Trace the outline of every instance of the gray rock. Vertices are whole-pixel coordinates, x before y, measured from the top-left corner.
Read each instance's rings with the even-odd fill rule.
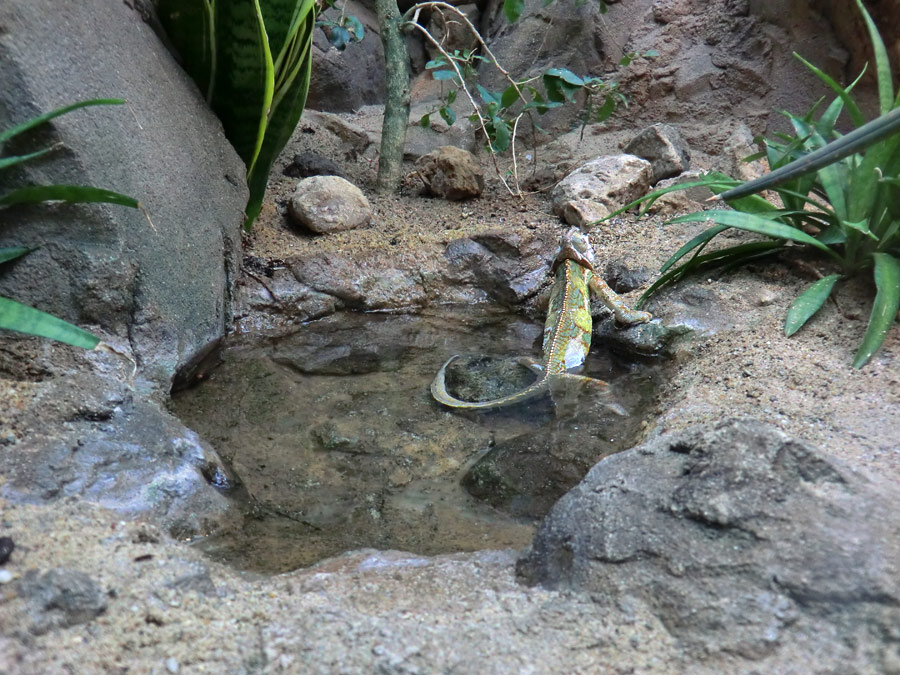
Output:
[[[417,172],[424,183],[428,192],[444,199],[455,201],[479,196],[484,188],[484,177],[482,168],[472,153],[453,146],[443,146],[417,159],[416,164]]]
[[[223,334],[231,319],[231,287],[240,247],[240,228],[247,197],[243,165],[223,136],[219,123],[202,100],[196,88],[139,15],[125,4],[90,0],[62,7],[47,0],[11,0],[0,5],[0,61],[0,129],[67,104],[97,96],[126,98],[129,105],[82,109],[58,118],[20,149],[28,151],[62,140],[66,149],[40,162],[23,165],[21,182],[86,184],[115,190],[138,198],[152,218],[152,226],[139,211],[111,205],[62,205],[4,209],[0,245],[43,245],[39,250],[7,269],[0,280],[0,293],[128,342],[145,377],[167,391],[173,372],[206,344]]]
[[[730,174],[739,180],[749,181],[764,175],[768,169],[768,163],[763,159],[758,159],[752,162],[744,161],[747,157],[756,153],[757,149],[752,131],[744,123],[738,123],[735,129],[727,139],[722,153],[730,166]]]
[[[336,163],[329,158],[310,152],[304,152],[294,156],[293,161],[282,170],[283,175],[296,178],[307,178],[315,176],[325,175],[338,176],[346,179],[346,177]]]
[[[555,186],[551,194],[553,211],[569,224],[585,228],[646,193],[649,189],[652,171],[650,162],[633,155],[624,154],[599,157],[585,164],[571,173]]]
[[[653,175],[650,184],[655,184],[663,179],[673,177],[689,169],[690,165],[690,151],[678,128],[668,124],[657,123],[640,131],[625,147],[625,152],[642,158],[651,162]]]
[[[634,596],[650,606],[670,632],[698,655],[729,653],[755,660],[777,655],[780,648],[800,642],[810,654],[829,655],[843,672],[880,672],[900,646],[900,637],[894,628],[900,621],[900,495],[857,475],[808,445],[756,420],[730,420],[659,438],[599,462],[580,485],[558,502],[538,532],[532,550],[519,561],[518,572],[526,582],[588,591],[598,603],[622,603]]]
[[[323,234],[367,227],[372,223],[372,209],[368,200],[359,188],[342,177],[332,176],[316,176],[299,181],[289,204],[289,213],[294,222],[305,227],[314,232]]]
[[[628,293],[639,288],[649,281],[653,274],[647,267],[633,267],[622,262],[613,260],[607,263],[604,269],[603,278],[614,292],[621,294]]]
[[[55,628],[66,628],[74,625],[88,623],[105,611],[107,607],[106,595],[93,579],[83,572],[66,568],[54,568],[41,574],[35,569],[28,570],[17,584],[18,595],[27,600],[31,622],[28,630],[35,635],[42,635]]]

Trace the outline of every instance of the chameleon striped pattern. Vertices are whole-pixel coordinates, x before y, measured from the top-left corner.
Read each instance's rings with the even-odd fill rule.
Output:
[[[603,381],[570,374],[583,366],[590,348],[592,332],[592,319],[590,305],[590,293],[594,291],[615,314],[616,320],[626,323],[636,323],[650,320],[650,313],[632,311],[593,271],[594,255],[588,238],[576,228],[572,228],[563,235],[555,264],[555,277],[551,292],[542,348],[544,358],[539,378],[526,388],[509,396],[494,400],[475,402],[463,401],[454,397],[446,390],[445,379],[446,368],[458,357],[453,355],[439,370],[431,386],[432,396],[439,402],[450,407],[470,409],[484,409],[508,406],[538,397],[549,391],[555,380],[570,378],[600,386],[607,386]]]

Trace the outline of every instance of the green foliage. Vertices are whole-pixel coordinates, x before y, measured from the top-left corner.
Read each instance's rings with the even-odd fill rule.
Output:
[[[361,21],[356,16],[344,14],[343,10],[336,20],[325,18],[321,15],[314,24],[321,29],[332,46],[341,51],[345,49],[348,44],[361,42],[365,35],[365,30]],[[334,6],[334,0],[325,0],[324,4],[329,8]]]
[[[183,59],[186,70],[206,94],[207,100],[222,122],[226,135],[246,165],[250,196],[246,211],[245,228],[249,229],[260,210],[271,167],[299,121],[308,92],[311,66],[311,48],[316,15],[315,0],[160,0],[158,7],[159,16],[171,40]],[[348,18],[334,26],[345,33],[361,34],[362,27]]]
[[[48,338],[86,349],[94,349],[104,345],[99,338],[84,330],[49,314],[4,297],[0,297],[0,328]],[[52,201],[91,203],[104,202],[140,209],[140,204],[133,198],[108,190],[87,186],[59,185],[36,185],[23,187],[0,195],[0,208],[18,204],[29,204]],[[0,133],[0,143],[4,143],[23,133],[59,116],[80,108],[97,105],[113,105],[125,103],[119,99],[94,99],[69,105],[31,119]],[[0,170],[43,156],[56,149],[59,145],[20,155],[0,157]],[[0,264],[6,263],[29,253],[34,249],[20,246],[0,249]]]
[[[785,330],[788,336],[796,332],[822,307],[840,279],[871,271],[877,290],[868,326],[852,365],[862,367],[880,347],[900,308],[900,95],[895,97],[887,53],[879,34],[860,0],[855,1],[868,27],[874,50],[881,115],[867,123],[851,91],[860,78],[845,88],[814,66],[801,59],[837,96],[817,117],[822,101],[817,102],[802,118],[785,112],[795,133],[777,135],[776,139],[758,139],[764,149],[758,156],[765,156],[773,172],[745,184],[718,173],[708,173],[702,180],[652,192],[619,212],[644,202],[644,213],[661,194],[698,185],[705,185],[735,210],[714,210],[689,214],[669,222],[711,221],[716,224],[681,247],[663,266],[660,277],[641,298],[640,304],[662,287],[696,271],[725,264],[738,264],[781,250],[787,241],[823,253],[839,271],[816,282],[797,298],[787,315]],[[717,235],[732,227],[767,236],[771,240],[734,246],[703,255],[704,248]],[[843,136],[834,127],[842,112],[846,112],[855,130]],[[755,192],[774,188],[783,206],[772,205]],[[693,251],[687,262],[674,265]]]

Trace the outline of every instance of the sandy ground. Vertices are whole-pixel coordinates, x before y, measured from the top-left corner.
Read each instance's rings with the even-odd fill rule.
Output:
[[[0,536],[12,536],[17,546],[0,577],[0,673],[203,672],[602,672],[641,673],[704,672],[700,665],[689,665],[667,632],[640,607],[598,608],[587,597],[518,587],[513,576],[514,552],[488,552],[427,558],[367,551],[324,562],[319,567],[267,578],[241,574],[212,562],[146,524],[120,521],[115,515],[82,503],[65,502],[49,507],[1,504]],[[660,295],[649,307],[661,320],[687,322],[697,327],[696,338],[682,346],[660,391],[647,435],[654,435],[733,415],[753,415],[802,438],[880,481],[900,474],[900,332],[895,325],[879,354],[861,371],[849,367],[868,318],[871,283],[848,283],[811,324],[790,339],[781,329],[789,303],[812,279],[789,257],[699,279]],[[285,222],[285,200],[296,181],[273,173],[272,193],[255,231],[246,239],[246,253],[269,260],[322,251],[366,254],[373,249],[399,251],[398,255],[440,255],[447,241],[479,231],[561,229],[544,193],[511,198],[491,175],[483,198],[453,204],[422,196],[412,175],[398,195],[378,196],[371,189],[375,168],[369,151],[341,164],[349,178],[364,188],[374,207],[376,224],[370,229],[325,237],[296,232]],[[659,217],[618,219],[591,233],[600,259],[655,270],[697,227],[667,226]],[[36,601],[16,595],[14,581],[58,567],[84,571],[94,582],[92,606],[106,605],[100,616],[84,623],[78,600]],[[306,145],[327,156],[341,156],[341,141],[318,133],[300,133],[285,158]],[[749,672],[753,665],[725,658],[708,672]],[[40,628],[49,622],[76,623],[70,628]],[[824,272],[821,259],[804,261]]]

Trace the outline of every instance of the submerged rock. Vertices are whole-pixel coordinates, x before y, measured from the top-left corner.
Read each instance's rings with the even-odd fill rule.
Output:
[[[518,574],[527,583],[589,591],[596,602],[620,606],[633,598],[648,605],[673,635],[699,656],[725,652],[760,661],[801,643],[803,652],[832,660],[841,672],[886,672],[900,650],[900,535],[900,496],[859,476],[803,442],[758,421],[731,419],[657,439],[599,462],[580,485],[558,502],[541,526],[531,550],[518,562]]]

